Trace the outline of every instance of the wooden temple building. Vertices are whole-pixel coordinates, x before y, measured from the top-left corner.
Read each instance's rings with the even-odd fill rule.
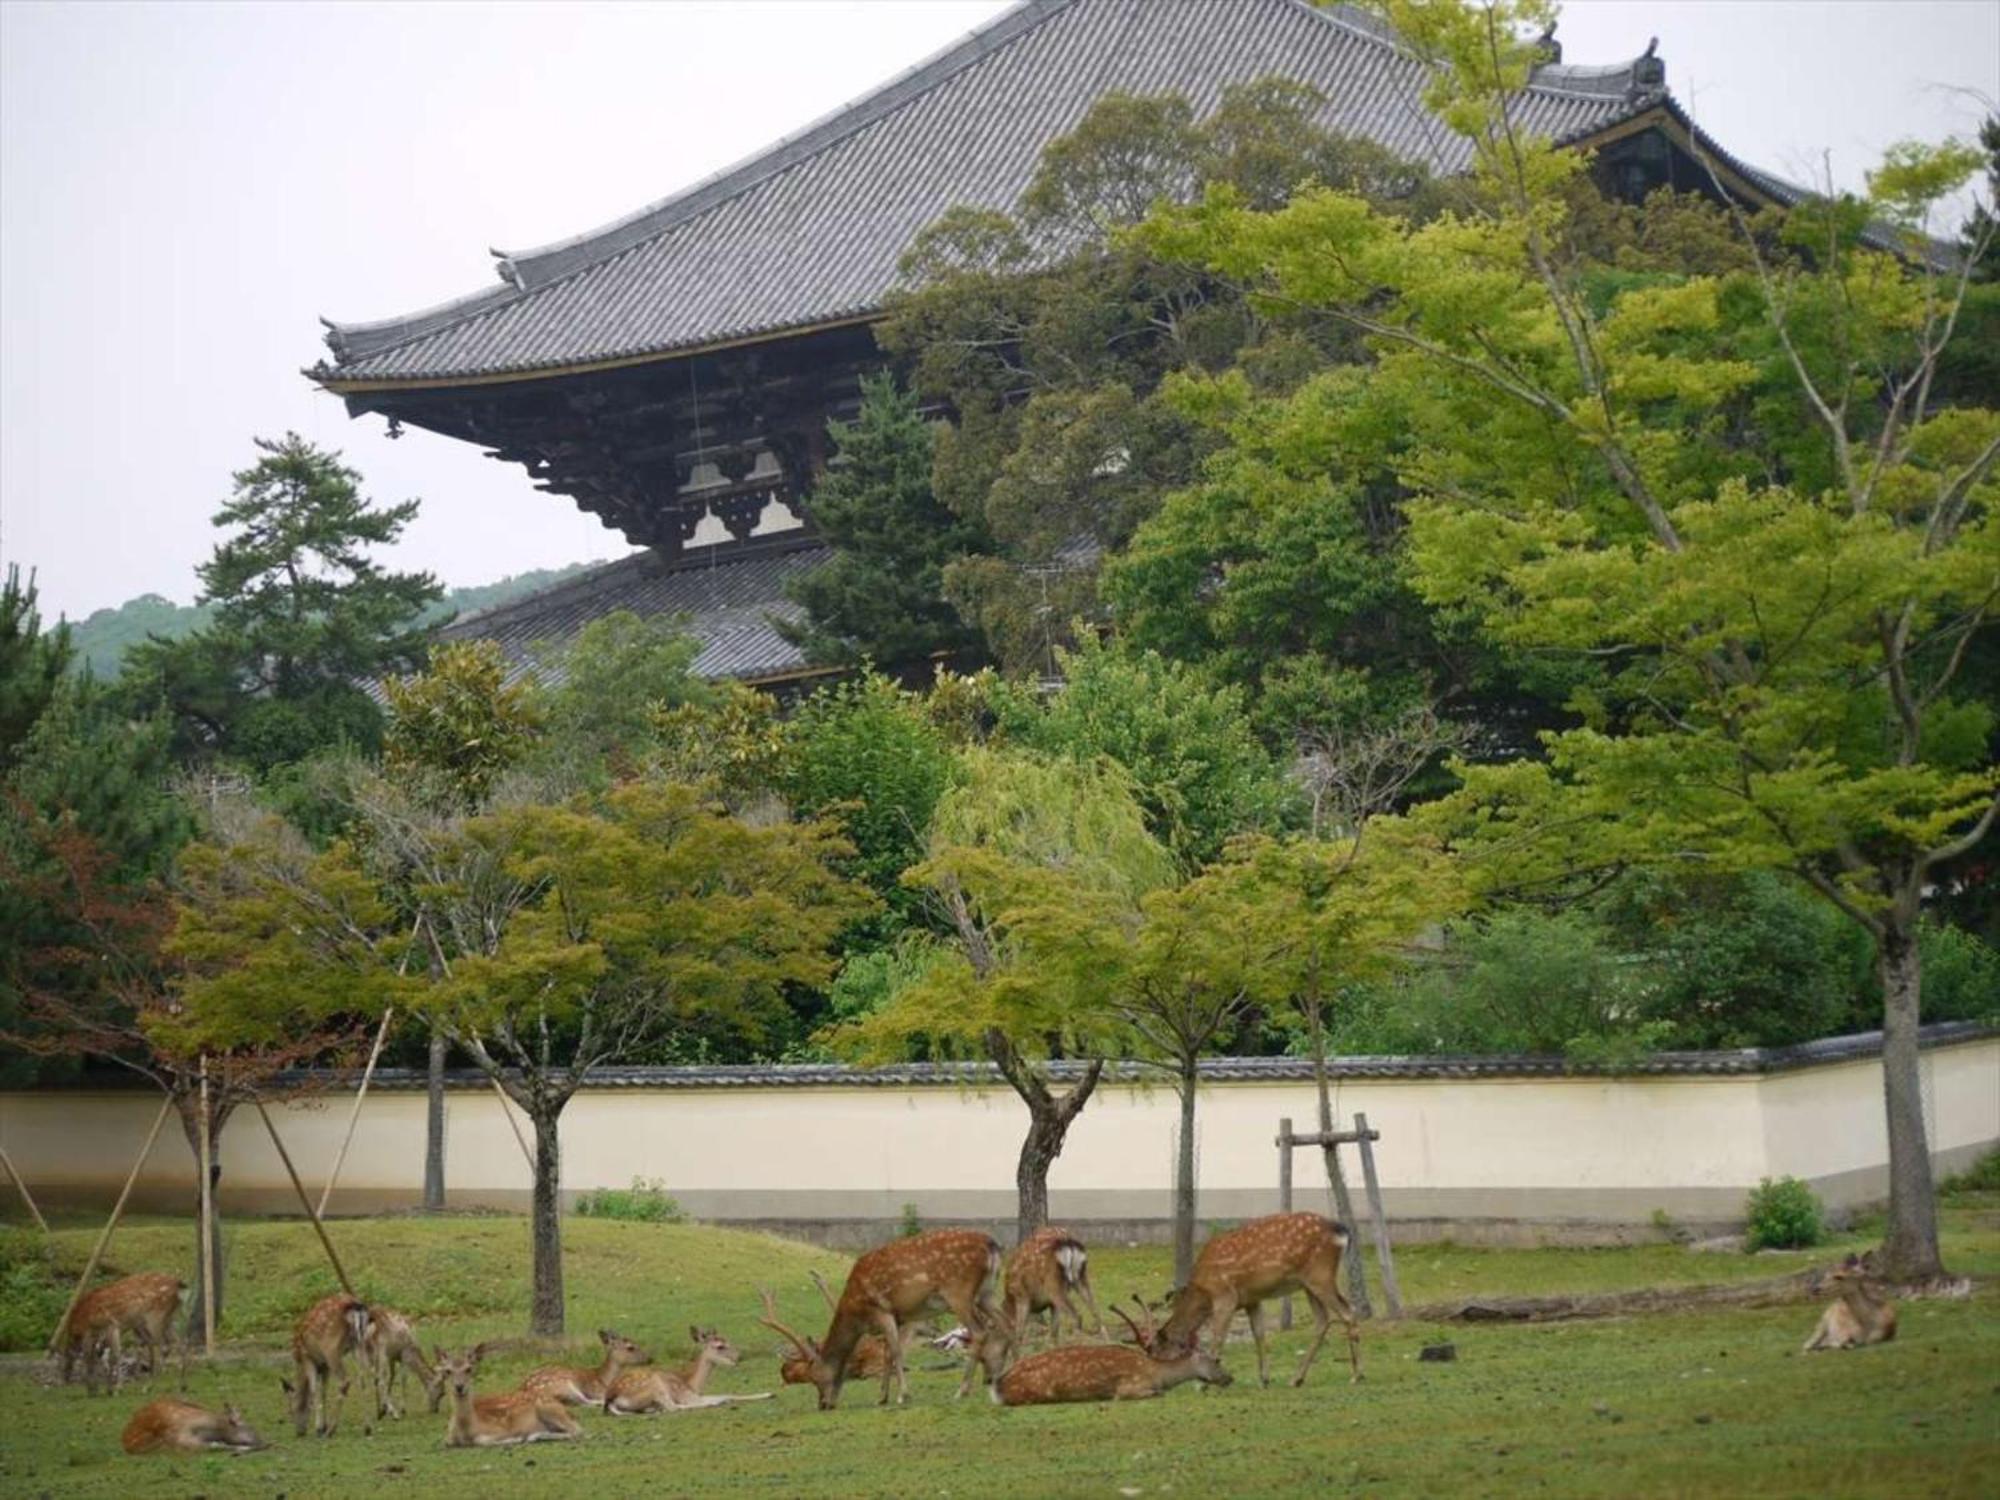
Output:
[[[521,671],[531,644],[564,641],[590,620],[619,609],[682,616],[704,645],[696,671],[774,685],[815,672],[771,623],[790,612],[784,580],[826,558],[802,502],[825,455],[825,424],[858,408],[858,379],[883,361],[870,333],[912,236],[956,204],[1013,209],[1048,143],[1071,130],[1103,93],[1178,94],[1205,113],[1228,85],[1284,75],[1324,95],[1321,122],[1445,174],[1465,167],[1471,150],[1422,106],[1422,71],[1378,21],[1349,8],[1286,0],[1025,0],[949,48],[770,148],[614,223],[541,248],[499,255],[497,283],[431,310],[373,322],[328,324],[331,357],[306,372],[350,409],[481,445],[492,457],[523,466],[540,488],[572,500],[645,549],[525,599],[454,623],[446,636],[495,638]],[[1796,202],[1800,191],[1739,163],[1702,135],[1667,91],[1663,62],[1647,53],[1615,66],[1542,65],[1521,95],[1519,117],[1530,130],[1593,155],[1602,185],[1633,201],[1659,186],[1709,190],[1713,165],[1727,190],[1752,202]]]

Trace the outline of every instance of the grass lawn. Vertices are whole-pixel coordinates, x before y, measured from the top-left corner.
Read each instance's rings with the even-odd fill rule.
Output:
[[[275,1448],[239,1459],[131,1459],[118,1451],[118,1430],[148,1392],[132,1385],[116,1401],[46,1386],[18,1359],[0,1374],[0,1495],[67,1496],[625,1495],[648,1491],[798,1495],[1232,1495],[1345,1493],[1436,1497],[1470,1494],[1856,1496],[2000,1496],[2000,1283],[2000,1194],[1958,1198],[1945,1213],[1949,1263],[1986,1279],[1970,1301],[1905,1304],[1897,1342],[1857,1353],[1800,1355],[1815,1309],[1731,1309],[1536,1326],[1370,1325],[1363,1348],[1367,1381],[1350,1387],[1337,1334],[1304,1389],[1258,1389],[1248,1343],[1230,1349],[1235,1386],[1128,1405],[1009,1410],[950,1399],[957,1370],[921,1370],[905,1410],[879,1410],[874,1386],[850,1385],[838,1413],[816,1413],[809,1387],[785,1388],[773,1402],[647,1419],[584,1414],[585,1441],[502,1450],[442,1450],[443,1418],[418,1415],[365,1432],[366,1384],[358,1380],[340,1433],[331,1441],[292,1438],[273,1361],[298,1310],[333,1286],[309,1227],[296,1221],[239,1224],[230,1231],[229,1359],[191,1374],[193,1400],[238,1402]],[[572,1329],[582,1363],[601,1324],[629,1333],[665,1361],[684,1358],[688,1323],[719,1324],[747,1353],[713,1388],[747,1393],[775,1386],[774,1339],[755,1324],[757,1285],[776,1287],[787,1320],[817,1333],[825,1318],[806,1273],[842,1271],[845,1258],[774,1238],[709,1228],[572,1220],[566,1227]],[[428,1341],[456,1344],[519,1333],[527,1300],[527,1226],[518,1219],[336,1221],[331,1233],[362,1290],[417,1316]],[[1865,1242],[1856,1236],[1810,1258],[1692,1255],[1671,1246],[1592,1251],[1411,1247],[1398,1260],[1407,1301],[1599,1290],[1767,1277]],[[108,1258],[120,1271],[182,1265],[191,1236],[186,1224],[141,1221],[120,1229]],[[1100,1302],[1165,1287],[1165,1251],[1108,1247],[1092,1252]],[[480,1389],[501,1390],[545,1357],[522,1349],[484,1367]],[[1418,1363],[1417,1349],[1443,1334],[1458,1344],[1456,1363]],[[80,1265],[92,1232],[61,1228],[57,1256]],[[1299,1330],[1276,1340],[1273,1367],[1288,1376],[1302,1347]]]

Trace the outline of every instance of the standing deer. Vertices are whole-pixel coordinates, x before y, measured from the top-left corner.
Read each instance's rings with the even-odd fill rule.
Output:
[[[1080,1239],[1065,1229],[1045,1226],[1024,1239],[1008,1259],[1000,1319],[1014,1349],[1022,1346],[1028,1321],[1035,1313],[1048,1311],[1052,1343],[1061,1343],[1062,1318],[1067,1314],[1081,1335],[1086,1326],[1069,1295],[1074,1290],[1090,1310],[1098,1338],[1103,1339],[1106,1331],[1089,1284],[1087,1251]]]
[[[772,1399],[772,1392],[749,1395],[704,1395],[704,1385],[715,1366],[732,1367],[738,1363],[739,1352],[718,1330],[689,1327],[697,1349],[695,1359],[681,1370],[629,1369],[618,1375],[604,1398],[604,1409],[608,1414],[626,1415],[706,1408],[742,1402]]]
[[[990,1388],[995,1403],[1011,1406],[1073,1402],[1141,1399],[1155,1397],[1191,1379],[1224,1387],[1232,1382],[1216,1356],[1193,1345],[1174,1347],[1164,1344],[1149,1323],[1143,1330],[1121,1309],[1113,1309],[1131,1326],[1139,1348],[1101,1344],[1052,1348],[1012,1364]]]
[[[1840,1265],[1820,1279],[1819,1287],[1834,1289],[1838,1299],[1825,1309],[1812,1336],[1803,1347],[1803,1352],[1854,1348],[1894,1340],[1898,1318],[1885,1286],[1867,1261],[1850,1253]]]
[[[369,1309],[370,1325],[362,1351],[373,1376],[378,1420],[393,1416],[400,1418],[403,1413],[394,1398],[394,1384],[406,1367],[420,1383],[428,1401],[428,1409],[433,1415],[440,1410],[444,1385],[423,1356],[409,1319],[387,1306],[374,1305]]]
[[[373,1324],[367,1304],[342,1292],[320,1299],[297,1322],[292,1343],[296,1382],[281,1379],[281,1385],[290,1399],[296,1435],[305,1436],[309,1412],[313,1416],[316,1434],[323,1437],[333,1436],[349,1387],[344,1356],[365,1347]],[[332,1414],[328,1417],[330,1387]]]
[[[595,1369],[552,1365],[540,1367],[529,1374],[517,1387],[521,1393],[558,1401],[568,1405],[598,1405],[604,1402],[611,1387],[629,1367],[651,1364],[652,1356],[635,1342],[613,1330],[600,1329],[597,1334],[605,1350],[603,1362]]]
[[[180,1399],[162,1397],[139,1408],[123,1430],[121,1441],[124,1452],[135,1455],[156,1452],[195,1453],[214,1450],[242,1453],[264,1448],[268,1445],[245,1423],[234,1405],[226,1405],[220,1414]]]
[[[1358,1326],[1339,1284],[1340,1263],[1351,1236],[1343,1225],[1310,1212],[1267,1216],[1210,1239],[1198,1257],[1187,1285],[1177,1290],[1171,1316],[1155,1337],[1163,1348],[1194,1347],[1203,1322],[1208,1324],[1216,1354],[1220,1355],[1231,1319],[1239,1307],[1246,1312],[1256,1348],[1260,1383],[1269,1385],[1268,1361],[1261,1305],[1267,1299],[1302,1290],[1312,1307],[1318,1327],[1292,1384],[1302,1385],[1326,1337],[1331,1316],[1339,1316],[1347,1336],[1353,1380],[1361,1380]]]
[[[879,1247],[860,1256],[851,1270],[826,1335],[817,1345],[805,1345],[813,1354],[810,1372],[822,1411],[837,1406],[849,1359],[870,1329],[880,1332],[889,1358],[882,1377],[882,1403],[888,1403],[893,1384],[899,1403],[907,1399],[907,1379],[903,1355],[902,1322],[935,1300],[941,1302],[974,1334],[958,1395],[966,1395],[979,1368],[995,1377],[1006,1344],[987,1293],[1000,1271],[1001,1251],[992,1236],[973,1230],[933,1230]]]
[[[805,1384],[813,1382],[812,1367],[818,1356],[817,1345],[778,1320],[774,1296],[767,1288],[758,1291],[766,1313],[759,1322],[785,1339],[794,1350],[789,1357],[780,1351],[780,1374],[782,1384]],[[846,1361],[846,1377],[859,1380],[880,1378],[890,1366],[891,1361],[887,1346],[879,1334],[868,1334],[857,1342]],[[820,1286],[831,1313],[837,1309],[837,1302],[815,1272],[814,1279]]]
[[[133,1332],[147,1347],[147,1373],[157,1373],[161,1351],[173,1345],[176,1316],[186,1283],[168,1273],[138,1273],[94,1289],[79,1300],[63,1326],[61,1376],[65,1384],[72,1379],[76,1358],[83,1357],[87,1388],[93,1395],[97,1390],[96,1369],[100,1356],[109,1356],[111,1392],[119,1391],[123,1377],[122,1336]],[[181,1381],[185,1388],[187,1351],[185,1339],[179,1340]]]
[[[440,1347],[434,1349],[435,1366],[454,1399],[444,1445],[453,1448],[500,1446],[581,1438],[582,1429],[560,1401],[523,1391],[480,1397],[473,1395],[472,1380],[485,1348],[482,1344],[454,1357]]]

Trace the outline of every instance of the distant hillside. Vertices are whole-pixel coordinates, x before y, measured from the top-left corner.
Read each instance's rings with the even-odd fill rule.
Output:
[[[86,664],[100,679],[116,676],[126,651],[152,634],[175,640],[203,626],[212,614],[209,606],[179,605],[157,594],[144,594],[113,608],[101,609],[70,626],[80,668]],[[555,584],[599,563],[575,563],[561,568],[532,570],[490,583],[450,590],[426,618],[431,622],[490,608]]]

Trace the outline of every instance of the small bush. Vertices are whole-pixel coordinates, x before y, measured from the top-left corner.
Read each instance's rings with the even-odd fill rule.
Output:
[[[575,1213],[580,1217],[594,1217],[635,1222],[684,1223],[686,1216],[676,1199],[665,1192],[663,1180],[635,1177],[629,1189],[599,1189],[583,1193],[576,1202]]]
[[[46,1251],[26,1232],[0,1231],[0,1351],[38,1350],[46,1343],[66,1306],[68,1289],[58,1278]]]
[[[905,1238],[911,1238],[923,1232],[923,1226],[916,1205],[912,1202],[907,1202],[902,1205],[898,1235]]]
[[[1788,1176],[1773,1180],[1766,1177],[1749,1196],[1746,1206],[1746,1248],[1752,1251],[1767,1248],[1789,1249],[1806,1248],[1819,1244],[1825,1235],[1822,1205],[1810,1188],[1797,1178]]]
[[[1978,1192],[2000,1192],[2000,1149],[1987,1154],[1962,1173],[1953,1175],[1939,1184],[1938,1191],[1941,1196]]]

